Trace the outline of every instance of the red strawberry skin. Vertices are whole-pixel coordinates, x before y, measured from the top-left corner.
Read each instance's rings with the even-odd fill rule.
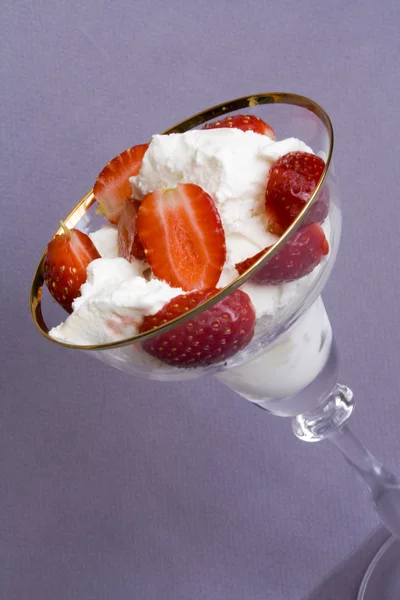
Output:
[[[271,223],[271,231],[281,235],[293,222],[309,200],[319,181],[326,164],[320,157],[304,152],[291,152],[278,159],[271,168],[267,182],[265,198],[265,206],[267,215]],[[329,194],[326,187],[320,191],[319,197],[312,208],[307,219],[307,223],[322,223],[327,215],[329,207]]]
[[[250,281],[260,284],[279,284],[296,280],[301,278],[312,272],[313,270],[329,252],[329,244],[321,227],[317,224],[311,224],[300,229],[290,238],[279,252],[264,266],[256,272]],[[264,250],[240,263],[236,264],[236,268],[240,275],[252,266],[265,252],[267,248]]]
[[[220,216],[213,200],[201,187],[193,184],[178,184],[176,188],[169,189],[159,188],[145,196],[141,203],[136,223],[139,236],[145,250],[146,259],[156,277],[167,282],[173,287],[179,287],[185,291],[206,289],[217,285],[226,258],[225,235]]]
[[[142,344],[145,351],[163,362],[172,366],[183,368],[190,368],[210,365],[227,359],[243,349],[251,340],[254,334],[255,316],[254,308],[248,295],[239,289],[212,307],[172,330],[150,339]],[[155,315],[146,317],[141,325],[140,332],[148,331],[183,314],[216,294],[219,290],[215,288],[193,292],[174,298]]]
[[[244,131],[252,131],[259,134],[268,136],[276,141],[276,137],[274,131],[271,126],[257,116],[251,115],[235,115],[233,116],[229,116],[223,119],[209,123],[204,126],[204,129],[227,128],[235,128]]]
[[[87,275],[86,268],[91,261],[101,257],[91,240],[86,234],[75,229],[72,229],[52,239],[47,248],[47,254],[44,263],[44,280],[53,298],[68,312],[72,312],[72,301],[80,295],[80,287],[86,280]]]
[[[99,175],[93,187],[93,193],[99,205],[99,210],[112,224],[117,224],[120,217],[125,199],[132,197],[131,185],[129,181],[129,177],[137,175],[140,169],[144,155],[148,148],[149,144],[143,144],[132,147],[126,150],[110,161],[104,168]]]
[[[137,231],[136,223],[137,217],[141,203],[139,201],[132,199],[128,199],[124,201],[123,209],[118,224],[118,255],[130,261],[134,258],[141,260],[145,260],[145,252]]]

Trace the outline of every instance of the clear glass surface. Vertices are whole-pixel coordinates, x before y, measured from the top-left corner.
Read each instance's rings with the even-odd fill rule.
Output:
[[[261,354],[266,367],[274,371],[277,358],[285,355],[286,364],[281,364],[279,374],[292,381],[292,386],[282,389],[276,385],[263,396],[275,400],[292,397],[312,382],[328,359],[332,338],[331,328],[322,301],[318,299],[331,271],[338,251],[341,231],[341,215],[339,198],[332,161],[333,135],[329,118],[318,105],[303,97],[287,94],[265,94],[236,100],[205,111],[172,128],[168,132],[181,132],[197,128],[221,115],[227,116],[239,113],[253,114],[272,124],[278,140],[290,137],[299,138],[327,162],[323,179],[306,209],[269,252],[253,268],[230,284],[217,296],[193,311],[193,316],[239,288],[245,291],[250,289],[258,304],[270,307],[262,317],[257,319],[254,336],[248,345],[229,359],[208,366],[189,369],[172,368],[144,352],[142,342],[154,333],[97,346],[67,346],[89,351],[99,359],[131,374],[158,380],[181,380],[200,377],[205,374],[235,373],[236,368],[247,363],[252,370]],[[329,254],[309,275],[299,280],[281,285],[260,285],[254,282],[254,274],[274,257],[299,229],[310,222],[310,213],[324,197],[329,197],[329,213],[323,225],[329,244]],[[49,300],[49,294],[43,285],[41,264],[35,276],[32,302],[34,318],[45,336],[49,329],[60,322],[61,314]],[[93,196],[90,192],[78,208],[64,220],[67,225],[89,232],[99,229],[104,223],[93,204]],[[299,356],[305,352],[312,353],[306,370],[299,363]],[[178,320],[179,324],[191,317],[189,313]],[[173,329],[173,322],[158,330]],[[294,346],[295,352],[287,352]]]
[[[381,548],[372,561],[365,575],[361,585],[357,600],[398,600],[400,597],[400,540],[392,536]]]
[[[295,435],[305,441],[321,441],[327,439],[337,447],[362,479],[383,522],[395,536],[400,536],[400,486],[394,475],[388,471],[365,449],[348,428],[347,421],[353,410],[354,401],[351,389],[338,384],[339,361],[330,323],[321,295],[338,253],[341,230],[340,200],[332,161],[333,133],[329,118],[320,106],[308,99],[297,95],[272,93],[243,98],[225,103],[193,116],[165,133],[180,132],[202,127],[206,123],[219,117],[239,113],[254,114],[272,125],[278,138],[295,137],[301,139],[326,161],[326,167],[319,185],[306,207],[281,238],[245,273],[227,286],[216,296],[178,319],[164,325],[156,331],[102,345],[85,346],[57,343],[91,353],[102,361],[131,374],[158,380],[184,380],[212,374],[243,397],[271,414],[291,418]],[[153,338],[156,344],[160,332],[174,331],[239,288],[251,291],[261,307],[279,305],[278,309],[267,310],[256,322],[254,337],[245,348],[228,359],[204,367],[180,368],[167,365],[146,353],[142,345],[145,340]],[[257,284],[255,274],[272,260],[301,228],[310,223],[315,207],[329,196],[329,213],[323,225],[329,244],[329,253],[311,274],[297,281],[277,286]],[[62,320],[61,311],[54,306],[43,284],[43,255],[33,281],[31,297],[31,311],[35,322],[42,334],[54,342],[47,332]],[[104,222],[95,212],[93,195],[91,191],[65,220],[68,226],[94,232]]]

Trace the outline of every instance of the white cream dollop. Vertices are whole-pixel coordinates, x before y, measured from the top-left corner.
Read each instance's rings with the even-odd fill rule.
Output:
[[[109,224],[104,226],[100,229],[94,232],[88,234],[93,243],[98,251],[102,258],[114,258],[118,257],[118,228],[114,225]]]
[[[130,263],[123,258],[102,258],[95,260],[88,265],[87,272],[88,276],[85,284],[81,288],[81,296],[76,299],[73,304],[73,313],[67,318],[65,322],[51,330],[50,335],[59,340],[80,345],[98,344],[115,341],[135,335],[144,317],[157,312],[174,297],[182,293],[181,288],[172,288],[166,283],[156,279],[146,280],[142,275],[142,269],[139,262]]]
[[[159,187],[170,188],[174,187],[179,183],[191,183],[199,186],[212,197],[219,211],[225,232],[227,252],[226,267],[230,269],[237,263],[256,253],[275,242],[277,238],[267,231],[268,221],[264,208],[266,183],[269,171],[273,163],[281,156],[293,151],[303,151],[312,153],[311,149],[299,139],[291,138],[276,142],[267,136],[232,128],[222,128],[205,130],[192,130],[182,134],[154,135],[146,153],[138,175],[130,178],[134,197],[140,200],[148,193]]]

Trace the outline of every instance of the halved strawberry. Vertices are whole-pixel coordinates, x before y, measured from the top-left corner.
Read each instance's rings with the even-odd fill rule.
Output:
[[[44,280],[53,298],[68,312],[72,312],[72,303],[74,299],[80,295],[80,287],[86,280],[87,275],[86,270],[89,263],[100,257],[99,253],[90,238],[84,233],[75,229],[69,229],[61,222],[64,232],[52,239],[47,248],[47,254],[44,263]]]
[[[260,118],[254,115],[239,115],[229,116],[223,119],[208,123],[204,127],[204,129],[225,128],[235,128],[244,131],[250,130],[258,134],[266,135],[276,141],[276,137],[272,127]]]
[[[283,156],[276,161],[270,170],[266,188],[265,202],[266,212],[270,222],[270,230],[274,233],[281,234],[290,226],[309,200],[319,181],[326,163],[318,156],[303,152],[292,152]],[[320,192],[319,197],[312,208],[307,218],[307,223],[322,223],[327,215],[329,207],[329,193],[327,188],[323,188]]]
[[[213,200],[201,187],[193,184],[182,183],[171,189],[159,188],[145,196],[141,203],[136,223],[139,236],[145,250],[146,259],[156,277],[167,282],[173,287],[179,287],[186,291],[204,289],[217,285],[226,258],[225,235],[220,216]]]
[[[290,238],[279,252],[264,266],[256,272],[250,281],[261,284],[278,284],[299,279],[309,274],[321,261],[323,257],[329,253],[329,244],[321,227],[317,224],[311,224],[300,229]],[[240,275],[252,266],[262,255],[268,248],[245,260],[235,265]]]
[[[251,340],[254,334],[255,316],[255,311],[249,296],[241,290],[235,290],[232,294],[190,320],[143,343],[143,347],[145,351],[163,362],[177,367],[186,368],[208,365],[225,360],[244,348]],[[139,332],[149,331],[183,314],[216,294],[220,290],[212,288],[174,297],[170,302],[154,315],[145,317]]]
[[[122,212],[118,224],[118,255],[130,261],[133,257],[141,260],[145,260],[145,252],[141,241],[137,232],[136,222],[139,209],[141,204],[139,201],[132,199],[126,199],[124,202]]]
[[[99,210],[112,224],[117,224],[123,207],[124,199],[132,197],[132,192],[129,177],[137,175],[140,169],[144,155],[149,145],[150,144],[143,144],[132,147],[126,150],[113,159],[106,165],[97,178],[93,188],[94,195],[99,205]]]

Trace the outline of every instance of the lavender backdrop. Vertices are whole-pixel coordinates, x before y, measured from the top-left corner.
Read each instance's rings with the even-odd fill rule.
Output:
[[[317,99],[331,115],[336,133],[335,165],[342,185],[345,222],[342,250],[325,297],[343,356],[342,380],[353,387],[359,400],[353,427],[391,468],[400,467],[398,358],[400,277],[398,265],[399,237],[398,131],[400,127],[399,16],[398,0],[371,2],[339,0],[329,4],[314,0],[299,2],[188,2],[159,0],[128,2],[37,0],[33,3],[7,1],[2,28],[4,112],[2,119],[3,170],[1,236],[1,368],[0,597],[5,600],[122,600],[129,599],[198,600],[306,600],[353,599],[367,563],[386,536],[344,462],[325,445],[303,445],[292,436],[289,422],[267,417],[212,379],[183,384],[150,383],[121,374],[85,355],[60,349],[42,340],[29,319],[28,294],[34,266],[59,220],[89,188],[102,165],[119,151],[197,111],[230,98],[263,91],[293,91]]]

